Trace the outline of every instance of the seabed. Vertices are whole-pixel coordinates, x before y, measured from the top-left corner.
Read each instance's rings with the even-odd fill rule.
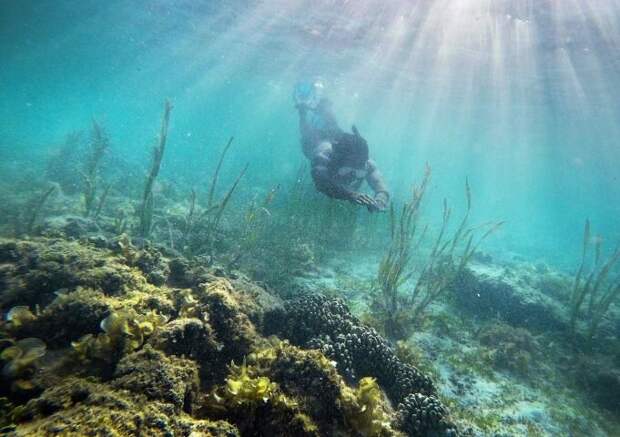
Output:
[[[220,189],[219,170],[233,139],[223,149],[208,188],[204,192],[173,190],[158,174],[165,157],[168,122],[172,106],[166,105],[152,161],[145,165],[147,175],[120,187],[106,183],[105,157],[109,142],[104,128],[95,123],[83,154],[50,162],[46,176],[17,178],[0,187],[4,201],[0,209],[0,303],[4,316],[0,329],[2,369],[0,426],[6,435],[281,436],[533,436],[550,435],[598,436],[617,435],[620,392],[619,307],[611,301],[592,332],[586,314],[574,305],[576,295],[589,292],[579,279],[542,264],[534,264],[512,257],[496,258],[461,237],[473,235],[465,214],[448,239],[454,250],[437,258],[432,242],[401,259],[402,240],[393,227],[407,212],[360,219],[357,210],[315,195],[308,181],[297,178],[289,186],[243,197],[243,165],[227,187]],[[405,268],[421,260],[428,270],[393,280],[397,258]],[[402,296],[421,283],[420,296],[435,296],[422,306]],[[70,161],[84,169],[74,191],[76,176],[61,165]],[[389,292],[395,299],[393,314],[387,314]],[[407,211],[424,192],[417,189]]]

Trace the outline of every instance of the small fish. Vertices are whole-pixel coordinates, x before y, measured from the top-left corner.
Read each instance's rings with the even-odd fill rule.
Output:
[[[11,308],[6,315],[5,319],[10,322],[11,322],[13,326],[17,327],[21,325],[25,322],[30,321],[35,319],[35,315],[31,312],[28,306],[16,306]]]
[[[69,290],[68,288],[61,288],[57,290],[53,293],[58,297],[65,296],[68,294]]]

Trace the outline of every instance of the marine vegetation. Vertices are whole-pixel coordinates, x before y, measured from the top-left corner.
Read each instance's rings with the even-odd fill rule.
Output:
[[[422,182],[413,188],[412,198],[404,204],[398,217],[392,205],[390,210],[391,242],[380,264],[377,276],[377,285],[372,306],[373,312],[380,321],[387,336],[393,339],[401,339],[406,337],[408,328],[423,314],[427,307],[445,293],[465,269],[482,242],[502,225],[502,222],[487,224],[481,236],[476,234],[481,228],[469,227],[468,221],[471,210],[471,190],[467,180],[465,184],[466,202],[466,211],[457,228],[451,236],[447,235],[452,210],[444,199],[442,221],[438,234],[432,243],[429,255],[422,255],[420,247],[428,232],[428,226],[421,229],[418,222],[421,204],[431,177],[431,169],[427,166]],[[409,289],[405,292],[400,291],[404,287]]]
[[[435,387],[429,377],[425,375],[416,367],[399,359],[390,344],[373,329],[363,324],[351,314],[341,299],[328,298],[322,295],[307,295],[288,301],[283,308],[277,308],[267,314],[265,321],[267,332],[287,338],[296,345],[319,350],[327,357],[334,360],[339,373],[348,381],[359,383],[366,377],[373,377],[382,388],[392,403],[397,406],[400,429],[405,431],[410,435],[424,435],[443,432],[449,435],[456,433],[456,427],[452,422],[447,410],[437,398]]]
[[[154,206],[153,191],[153,187],[159,173],[165,150],[167,140],[170,115],[172,108],[172,104],[167,100],[164,105],[164,111],[161,124],[158,145],[153,148],[153,153],[151,166],[146,179],[141,205],[139,211],[139,235],[145,238],[149,236],[152,229],[153,212]]]
[[[372,360],[360,360],[353,380],[340,358],[302,344],[305,349],[269,336],[275,327],[270,322],[283,310],[282,303],[260,287],[243,278],[184,258],[166,256],[152,246],[138,247],[123,238],[114,237],[100,248],[83,241],[36,238],[29,241],[2,240],[0,244],[0,281],[6,289],[1,303],[9,314],[1,326],[3,338],[0,355],[5,364],[0,394],[11,411],[2,422],[17,435],[86,434],[116,433],[120,435],[257,435],[345,435],[378,436],[419,435],[420,429],[445,429],[448,412],[433,399],[431,382],[411,366],[400,363],[377,333],[360,325],[352,325],[351,348],[359,338],[366,351],[350,349],[351,353],[366,353]],[[325,324],[346,336],[346,325],[356,323],[343,306],[334,316],[336,323]],[[320,300],[286,306],[302,311],[321,305]],[[420,393],[420,403],[405,401],[409,393]],[[312,322],[308,315],[290,313],[294,320]],[[387,398],[400,405],[393,410]],[[152,273],[157,270],[164,272],[162,278]]]
[[[503,370],[508,370],[525,377],[531,370],[540,354],[540,346],[534,336],[527,330],[523,328],[516,328],[506,324],[495,322],[483,327],[477,336],[481,344],[489,348],[488,354],[484,354],[494,367]]]
[[[586,220],[584,231],[582,248],[581,263],[575,275],[570,301],[570,328],[573,336],[581,333],[585,336],[586,343],[590,344],[609,309],[611,304],[620,296],[620,274],[614,270],[620,260],[620,247],[616,247],[606,259],[602,259],[602,238],[592,238],[591,232],[590,221]],[[582,333],[578,322],[582,317],[585,326]],[[593,259],[590,253],[590,246],[594,246]],[[588,266],[588,257],[592,258]]]
[[[52,185],[41,194],[32,198],[24,207],[22,213],[15,218],[15,236],[29,235],[33,233],[36,224],[47,201],[57,189],[56,185]]]
[[[90,153],[86,161],[84,170],[81,174],[83,179],[83,188],[84,214],[87,218],[92,215],[98,215],[101,210],[104,203],[109,192],[110,186],[106,187],[100,197],[97,207],[95,206],[98,184],[100,164],[103,157],[109,147],[109,139],[104,129],[97,121],[93,120],[91,132],[90,147]]]

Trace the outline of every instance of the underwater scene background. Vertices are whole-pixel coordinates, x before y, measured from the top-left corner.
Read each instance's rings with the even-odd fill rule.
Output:
[[[620,4],[610,0],[419,0],[122,1],[6,0],[0,3],[0,282],[2,383],[0,387],[0,427],[9,435],[317,435],[620,436],[620,148]],[[302,153],[299,116],[292,93],[299,82],[320,83],[342,130],[357,126],[390,192],[391,206],[377,213],[318,192],[311,176],[312,164]]]

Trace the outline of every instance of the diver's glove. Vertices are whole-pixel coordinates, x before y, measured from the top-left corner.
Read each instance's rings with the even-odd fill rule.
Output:
[[[363,206],[367,208],[369,212],[376,212],[381,210],[381,209],[375,200],[369,196],[365,194],[361,193],[352,193],[350,200],[354,203]]]

